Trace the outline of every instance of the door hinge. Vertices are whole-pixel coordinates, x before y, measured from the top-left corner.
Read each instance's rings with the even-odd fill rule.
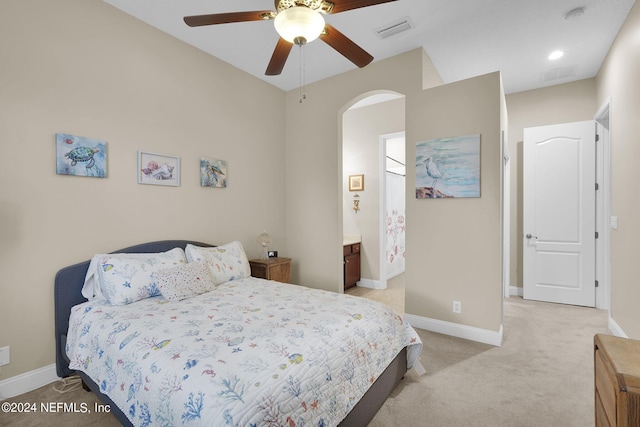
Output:
[[[601,135],[597,134],[595,136],[595,141],[598,142],[599,142],[600,138],[600,136]]]
[[[595,190],[599,190],[599,184],[597,183],[595,183]]]
[[[597,279],[595,282],[595,286],[596,288],[599,287],[599,282]]]
[[[595,238],[598,239],[599,238],[599,234],[596,230],[595,234]]]

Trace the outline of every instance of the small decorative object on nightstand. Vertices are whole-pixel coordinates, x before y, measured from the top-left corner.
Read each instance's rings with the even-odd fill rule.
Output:
[[[260,259],[264,259],[268,258],[268,251],[267,249],[268,245],[272,243],[271,236],[265,231],[259,235],[257,239],[257,243],[259,244],[261,252],[260,257]]]
[[[607,335],[596,334],[594,338],[595,392],[595,427],[604,426],[621,427],[640,426],[640,341]]]
[[[273,280],[285,283],[289,283],[291,274],[291,258],[275,257],[276,258],[258,259],[250,260],[251,274],[254,277],[263,278],[269,280]]]

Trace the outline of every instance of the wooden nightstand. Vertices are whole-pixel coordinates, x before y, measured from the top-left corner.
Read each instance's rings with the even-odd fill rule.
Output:
[[[291,259],[289,258],[275,257],[277,258],[259,259],[249,260],[252,276],[269,280],[273,280],[285,283],[289,283],[291,274]]]

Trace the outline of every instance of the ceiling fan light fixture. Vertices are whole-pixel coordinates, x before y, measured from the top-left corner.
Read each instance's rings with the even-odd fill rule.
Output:
[[[325,26],[325,21],[321,14],[316,11],[305,6],[294,6],[278,13],[274,21],[275,29],[282,38],[291,43],[300,44],[304,44],[312,41],[319,37],[323,31]]]

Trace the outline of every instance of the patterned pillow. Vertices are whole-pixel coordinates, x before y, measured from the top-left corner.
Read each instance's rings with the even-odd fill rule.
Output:
[[[251,273],[250,265],[243,247],[239,241],[235,241],[225,245],[214,247],[200,247],[188,244],[185,251],[188,262],[202,262],[207,263],[215,285],[229,281],[249,277]]]
[[[169,301],[178,301],[211,291],[215,289],[215,285],[211,279],[207,265],[200,262],[192,262],[192,263],[154,272],[152,275],[159,288],[162,295]]]
[[[175,248],[169,251],[161,253],[131,254],[125,254],[121,253],[98,255],[97,269],[101,293],[108,302],[113,305],[124,305],[150,297],[160,295],[160,292],[152,276],[153,272],[173,267],[186,264],[186,257],[184,251],[180,248]]]

